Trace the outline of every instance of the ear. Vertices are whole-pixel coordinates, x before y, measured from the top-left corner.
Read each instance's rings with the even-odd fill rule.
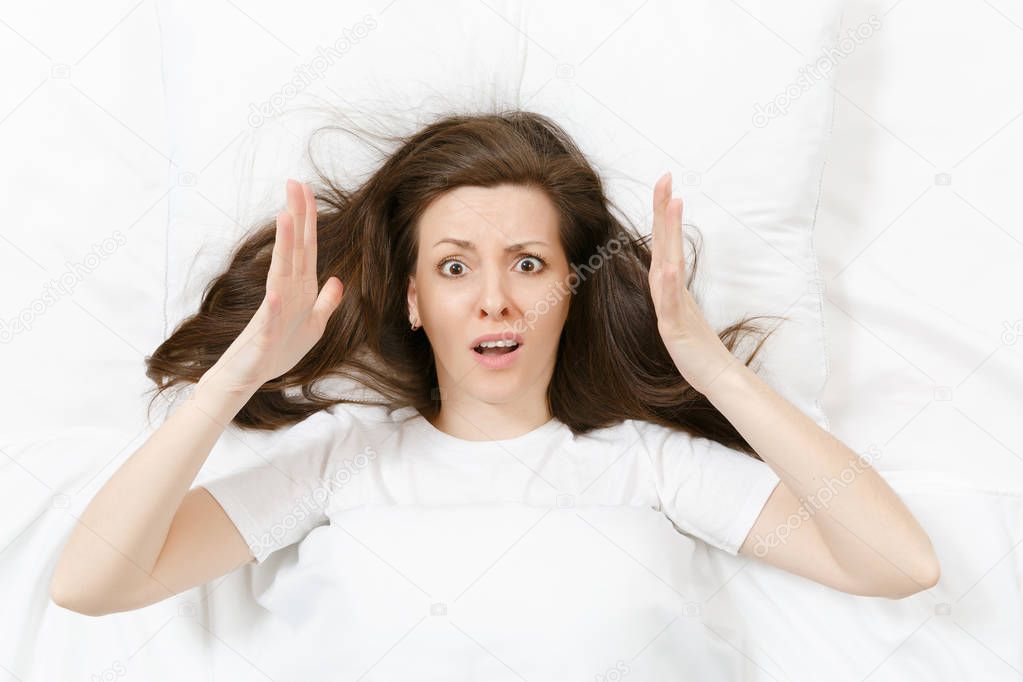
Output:
[[[417,293],[414,275],[410,275],[407,293],[408,312],[411,317],[418,318],[418,302]]]

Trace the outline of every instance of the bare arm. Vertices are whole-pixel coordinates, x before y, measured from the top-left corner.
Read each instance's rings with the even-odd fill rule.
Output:
[[[225,427],[251,396],[251,392],[220,388],[214,375],[210,381],[200,382],[193,393],[114,474],[83,511],[61,555],[51,583],[51,597],[62,607],[92,615],[132,609],[170,596],[237,567],[252,556],[236,529],[211,496],[206,502],[188,490]],[[155,568],[164,546],[172,557],[192,563],[190,575],[206,579],[199,582],[183,581],[181,565],[170,571]],[[185,557],[180,550],[194,538],[196,542]],[[198,550],[214,547],[213,555]],[[141,600],[143,596],[159,598]]]
[[[328,319],[339,304],[343,285],[333,276],[320,289],[317,276],[316,201],[309,187],[288,181],[288,210],[277,215],[277,230],[263,302],[241,334],[203,376],[190,396],[111,477],[82,513],[58,561],[51,583],[51,597],[58,605],[92,616],[143,607],[215,578],[252,559],[251,552],[223,509],[205,489],[189,489],[223,430],[262,384],[286,373],[303,358],[322,335]]]
[[[877,471],[844,444],[767,385],[754,371],[735,360],[706,389],[706,395],[743,435],[781,479],[739,551],[848,593],[899,599],[933,587],[940,578],[940,564],[929,537],[907,507]]]
[[[704,317],[686,286],[681,200],[671,198],[670,173],[655,184],[652,258],[649,281],[662,339],[678,370],[691,386],[705,395],[781,479],[739,551],[849,593],[900,598],[934,586],[940,577],[940,565],[929,536],[880,474],[864,462],[851,449],[821,427],[773,389],[752,370],[734,357]],[[799,530],[790,537],[794,517]],[[801,501],[811,501],[809,510]]]

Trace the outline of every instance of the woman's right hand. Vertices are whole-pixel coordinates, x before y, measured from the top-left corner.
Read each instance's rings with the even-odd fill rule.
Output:
[[[337,277],[330,277],[319,292],[317,270],[317,207],[315,198],[307,185],[289,179],[286,184],[287,210],[277,214],[276,233],[264,298],[251,320],[218,361],[204,375],[200,382],[213,381],[229,390],[253,392],[265,383],[284,374],[295,366],[322,336],[328,320],[340,302],[344,287]]]

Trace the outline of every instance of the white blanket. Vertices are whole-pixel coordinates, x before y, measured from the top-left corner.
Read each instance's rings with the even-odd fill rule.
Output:
[[[1010,679],[1004,672],[1020,665],[1018,643],[1023,621],[1018,595],[1020,559],[1005,550],[1023,536],[1023,503],[1020,496],[973,488],[941,475],[888,474],[889,481],[931,534],[943,565],[943,579],[935,589],[898,601],[846,595],[741,557],[732,557],[677,532],[659,512],[626,508],[541,509],[517,505],[375,508],[350,512],[343,527],[321,526],[298,545],[277,552],[260,567],[248,566],[218,580],[142,610],[95,619],[65,611],[45,602],[53,562],[70,526],[69,511],[45,496],[5,490],[8,499],[23,499],[9,525],[23,530],[3,550],[3,598],[8,610],[0,636],[4,665],[24,679],[45,680],[107,675],[160,679],[300,680],[312,670],[331,670],[338,679],[579,679],[626,674],[632,679],[663,679],[684,670],[695,679],[815,679],[824,674],[830,679],[914,679],[942,669],[941,679]],[[64,438],[5,450],[20,462],[30,452],[34,474],[67,490],[100,485],[69,476],[62,462],[72,442],[98,462],[120,444],[115,433],[79,432]],[[2,480],[18,481],[20,468],[9,461]],[[324,574],[322,566],[345,566],[342,573]],[[976,646],[988,652],[977,668]],[[345,615],[370,614],[357,622]]]

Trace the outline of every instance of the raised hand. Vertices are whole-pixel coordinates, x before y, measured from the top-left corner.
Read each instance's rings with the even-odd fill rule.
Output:
[[[735,359],[706,320],[686,286],[686,267],[683,248],[682,200],[671,198],[671,176],[668,172],[654,186],[653,206],[652,253],[649,284],[658,322],[658,330],[667,349],[683,377],[697,390],[705,392],[713,380]]]
[[[286,184],[287,210],[279,212],[276,219],[276,233],[264,298],[251,320],[218,361],[204,376],[217,381],[231,390],[253,391],[266,382],[282,375],[295,366],[322,336],[328,320],[340,302],[344,287],[337,277],[330,277],[319,291],[317,273],[317,210],[315,198],[307,185],[289,179]]]

